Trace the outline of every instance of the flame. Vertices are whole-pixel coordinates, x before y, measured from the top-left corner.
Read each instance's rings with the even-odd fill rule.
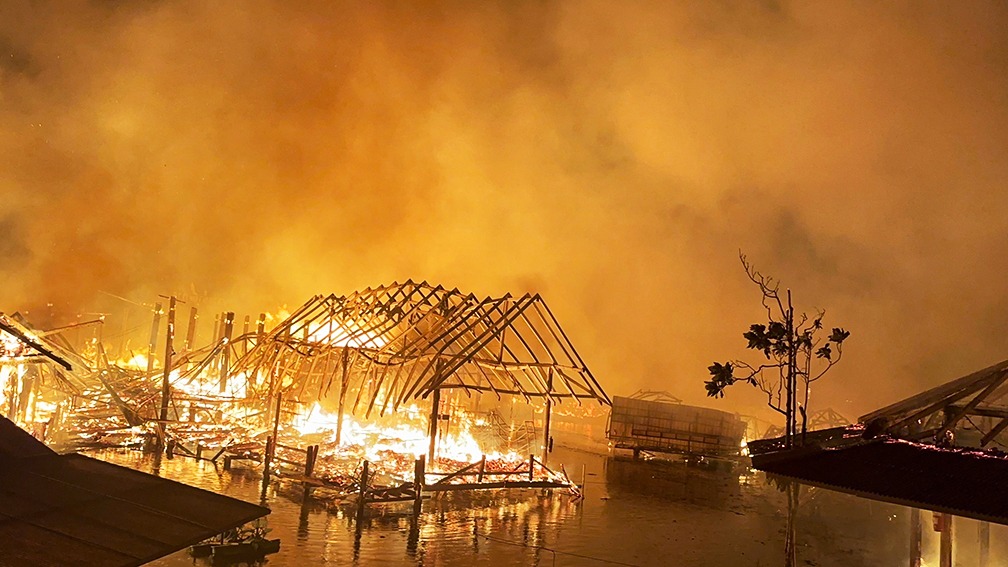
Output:
[[[415,458],[428,452],[430,439],[426,412],[414,404],[404,408],[392,415],[363,422],[350,415],[343,415],[339,448],[362,447],[364,459],[376,461],[389,452],[401,455],[409,455]],[[473,462],[485,456],[489,460],[497,460],[511,462],[524,462],[525,456],[515,451],[497,451],[484,449],[472,434],[472,426],[478,424],[479,419],[465,412],[456,411],[459,423],[457,428],[439,436],[436,444],[438,457],[455,461]],[[323,409],[320,403],[315,402],[293,420],[292,426],[300,436],[321,435],[331,443],[335,443],[337,426],[339,419],[338,415]]]

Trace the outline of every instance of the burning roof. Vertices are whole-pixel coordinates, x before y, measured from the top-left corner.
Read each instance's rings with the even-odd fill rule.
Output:
[[[479,392],[554,400],[593,400],[607,405],[610,401],[539,294],[480,298],[473,294],[411,281],[366,289],[342,296],[316,296],[298,309],[239,360],[231,371],[253,377],[268,374],[256,387],[278,389],[301,400],[306,396],[326,396],[335,381],[342,401],[348,391],[355,392],[351,412],[365,408],[368,415],[377,408],[380,414],[395,410],[406,400],[426,398],[437,390],[454,389],[468,393]]]

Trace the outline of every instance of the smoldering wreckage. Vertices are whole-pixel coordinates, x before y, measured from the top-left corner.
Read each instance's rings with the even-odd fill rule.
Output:
[[[942,562],[950,564],[952,516],[1008,524],[1008,505],[985,490],[982,479],[1007,473],[1008,458],[989,447],[1008,426],[1008,409],[998,402],[1008,391],[1008,362],[996,365],[873,412],[852,425],[829,408],[812,415],[810,436],[797,448],[784,447],[778,431],[727,412],[687,406],[667,393],[642,391],[629,397],[609,397],[540,295],[485,297],[422,282],[406,281],[340,295],[314,296],[293,312],[238,320],[233,312],[217,313],[211,340],[197,345],[198,311],[170,297],[152,308],[150,340],[142,352],[110,347],[102,338],[102,318],[44,331],[19,314],[0,315],[0,463],[5,484],[0,499],[35,502],[1,509],[9,519],[0,537],[24,547],[24,529],[39,529],[40,513],[52,518],[38,545],[18,557],[59,565],[59,550],[79,558],[93,551],[96,565],[138,565],[188,546],[193,555],[210,555],[216,564],[260,558],[280,548],[254,520],[270,510],[161,479],[157,486],[135,476],[150,476],[83,456],[56,454],[103,447],[129,447],[174,457],[211,461],[223,469],[242,468],[261,473],[263,501],[268,487],[279,486],[359,520],[374,507],[399,506],[419,516],[424,500],[472,491],[526,489],[554,491],[575,502],[583,497],[584,477],[549,459],[554,428],[603,439],[601,446],[635,459],[670,454],[703,461],[748,464],[786,479],[939,513],[942,520]],[[116,513],[157,514],[164,526],[189,522],[153,548],[139,532],[113,550],[98,544],[106,535],[81,528],[82,507],[104,499],[116,503]],[[192,503],[213,497],[220,516],[210,521],[167,501],[165,493]],[[45,498],[42,480],[75,488],[83,497]],[[935,490],[943,476],[958,470],[970,473],[954,490]],[[910,554],[920,560],[920,513],[912,515]],[[122,540],[122,528],[98,521]]]
[[[564,468],[547,465],[551,418],[559,406],[566,415],[598,413],[611,402],[540,295],[485,297],[409,280],[338,296],[317,296],[281,319],[262,313],[253,321],[247,316],[239,329],[233,312],[218,314],[210,344],[196,345],[197,308],[189,308],[186,320],[175,297],[154,306],[146,352],[125,351],[114,359],[99,332],[83,333],[87,340],[70,340],[83,327],[101,328],[100,318],[51,331],[37,330],[20,314],[0,315],[0,409],[7,418],[60,451],[102,447],[131,447],[219,463],[223,468],[252,467],[262,471],[264,493],[271,482],[296,483],[306,496],[353,509],[360,515],[372,504],[403,502],[419,513],[423,499],[448,492],[513,488],[555,489],[579,499],[581,490]],[[267,329],[269,318],[279,322]]]

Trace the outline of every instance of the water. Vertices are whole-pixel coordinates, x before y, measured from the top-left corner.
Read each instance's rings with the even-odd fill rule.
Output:
[[[269,566],[338,565],[483,566],[532,565],[551,566],[662,565],[782,566],[786,509],[785,496],[760,474],[749,470],[712,471],[678,465],[617,461],[597,455],[559,449],[551,455],[550,465],[564,464],[574,479],[579,479],[584,464],[587,482],[585,499],[577,503],[561,491],[459,494],[424,502],[423,514],[414,522],[410,503],[373,508],[358,530],[351,510],[328,509],[324,503],[300,503],[301,487],[271,488],[267,495],[269,537],[282,539],[281,551],[266,558]],[[908,564],[909,509],[804,486],[798,518],[798,565],[849,567]],[[107,450],[90,455],[251,502],[259,502],[261,481],[257,471],[238,469],[224,472],[209,462],[180,458],[169,460],[133,451]],[[957,518],[957,564],[977,565],[976,522]],[[991,527],[992,567],[1006,557],[1008,533],[1003,525]],[[924,513],[924,557],[926,565],[936,565],[938,537],[930,528],[930,513]],[[194,561],[184,550],[151,564],[161,566],[191,566]]]

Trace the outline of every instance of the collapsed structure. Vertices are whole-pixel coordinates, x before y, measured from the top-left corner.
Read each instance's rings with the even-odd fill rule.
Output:
[[[26,323],[4,318],[8,353],[0,353],[1,408],[25,425],[45,423],[42,436],[82,444],[157,444],[177,453],[212,459],[264,461],[266,477],[290,467],[305,486],[324,486],[347,495],[366,483],[360,465],[372,461],[370,482],[384,475],[387,485],[404,484],[415,471],[414,458],[423,455],[429,465],[450,469],[439,478],[465,484],[467,478],[506,473],[537,485],[574,486],[570,479],[545,467],[552,406],[560,402],[607,404],[611,402],[540,295],[484,297],[422,282],[409,281],[365,289],[346,295],[315,296],[269,330],[263,313],[252,330],[247,316],[242,331],[236,333],[234,313],[220,315],[211,343],[195,347],[196,309],[191,307],[185,335],[176,340],[176,299],[170,298],[167,313],[155,305],[149,349],[126,360],[110,360],[100,339],[75,349],[55,335],[30,330]],[[74,370],[53,367],[53,357],[37,363],[24,355],[41,349],[72,360]],[[163,350],[157,335],[166,327]],[[517,466],[527,458],[528,469]]]

